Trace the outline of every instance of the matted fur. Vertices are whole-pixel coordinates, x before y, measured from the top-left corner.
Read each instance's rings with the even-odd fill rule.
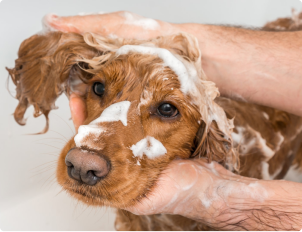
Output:
[[[282,179],[292,165],[302,168],[302,118],[270,108],[219,97],[217,89],[213,83],[208,81],[201,68],[201,56],[196,39],[190,35],[182,34],[163,37],[145,41],[137,40],[112,39],[89,33],[83,36],[71,33],[50,32],[44,35],[35,35],[24,41],[20,47],[15,67],[8,70],[16,87],[19,103],[14,114],[16,120],[19,124],[24,125],[23,115],[30,104],[34,105],[35,111],[34,116],[45,115],[47,120],[50,111],[55,108],[55,102],[59,95],[64,92],[69,96],[72,91],[83,96],[87,105],[87,118],[83,124],[88,124],[100,115],[105,108],[116,102],[127,100],[132,102],[128,114],[128,128],[121,127],[118,123],[110,125],[111,134],[101,137],[92,137],[87,138],[102,154],[110,158],[113,169],[100,185],[90,186],[78,183],[68,177],[65,162],[65,156],[70,149],[76,147],[73,138],[68,142],[60,154],[57,171],[58,182],[73,196],[87,204],[100,206],[104,205],[121,208],[135,204],[148,195],[154,187],[159,176],[171,161],[177,158],[185,159],[203,157],[219,162],[234,171],[238,169],[241,175],[265,179],[269,174],[274,179]],[[196,90],[186,95],[180,91],[180,84],[174,72],[169,67],[163,67],[161,59],[153,55],[131,53],[126,55],[116,56],[116,50],[126,44],[153,46],[167,49],[184,62],[195,67],[199,78],[196,82]],[[163,215],[137,216],[119,209],[115,226],[119,230],[207,230],[211,229],[195,221],[176,215]],[[169,153],[154,160],[143,158],[138,166],[129,147],[146,135],[152,134],[163,143]],[[169,121],[159,119],[148,113],[156,108],[163,99],[169,99],[180,111],[179,117]],[[293,18],[269,23],[263,30],[292,30],[300,27]],[[107,95],[101,100],[91,92],[92,83],[103,80],[107,87]],[[240,135],[243,141],[239,145],[237,140],[233,143],[232,138]],[[267,150],[274,151],[273,157],[268,157]],[[48,119],[47,126],[42,132],[46,132],[48,128]],[[247,147],[252,141],[254,146]],[[282,29],[278,26],[282,21]],[[168,77],[167,83],[162,81]],[[233,134],[233,121],[235,126]]]

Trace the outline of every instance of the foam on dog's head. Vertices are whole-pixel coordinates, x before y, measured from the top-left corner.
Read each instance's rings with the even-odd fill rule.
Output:
[[[143,158],[144,153],[149,159],[153,159],[163,155],[167,153],[167,151],[166,149],[161,142],[152,137],[148,136],[147,137],[143,139],[136,143],[137,144],[132,145],[130,149],[132,150],[134,156],[139,158]]]
[[[133,25],[143,28],[145,30],[154,30],[159,29],[159,25],[157,21],[153,19],[149,18],[145,18],[138,15],[134,14],[130,12],[122,12],[121,15],[127,20],[123,23]]]
[[[171,70],[175,72],[179,80],[181,85],[181,89],[184,94],[191,97],[194,104],[200,108],[201,117],[208,126],[214,119],[218,124],[219,129],[223,131],[226,135],[230,135],[232,129],[232,123],[227,120],[224,111],[213,101],[219,94],[218,90],[213,82],[207,81],[205,80],[205,76],[203,73],[199,72],[195,65],[187,61],[180,56],[172,54],[169,50],[162,48],[140,45],[125,45],[116,50],[116,55],[120,55],[127,54],[132,52],[136,53],[145,54],[156,55],[163,60],[163,65],[168,66]],[[200,57],[196,61],[197,65],[201,65]]]

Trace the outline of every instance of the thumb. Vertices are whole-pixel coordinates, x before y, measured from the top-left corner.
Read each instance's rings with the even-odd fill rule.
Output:
[[[73,94],[70,95],[70,100],[69,104],[71,112],[71,116],[76,130],[77,131],[79,126],[83,124],[86,118],[86,107],[85,102],[82,98],[77,95],[73,93]]]

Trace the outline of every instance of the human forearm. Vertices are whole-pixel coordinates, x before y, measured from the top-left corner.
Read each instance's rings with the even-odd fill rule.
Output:
[[[190,199],[185,198],[185,202],[179,201],[179,205],[185,204],[185,210],[180,207],[176,207],[177,212],[173,212],[195,220],[199,221],[219,230],[300,230],[302,227],[302,185],[297,183],[285,181],[265,181],[242,177],[234,175],[218,175],[218,178],[214,177],[214,181],[210,188],[203,192],[200,192],[195,188],[196,193]]]
[[[209,79],[216,83],[222,95],[272,107],[287,111],[298,115],[302,115],[302,72],[300,59],[302,52],[302,32],[275,32],[257,31],[238,28],[211,25],[193,24],[181,24],[176,25],[181,30],[192,34],[197,37],[202,53],[203,68]]]
[[[247,197],[243,195],[235,193],[229,199],[229,206],[223,211],[221,211],[220,215],[217,219],[221,229],[234,230],[291,230],[302,230],[302,189],[301,184],[285,181],[257,181],[251,184],[256,184],[263,187],[262,194],[264,198],[259,198]]]

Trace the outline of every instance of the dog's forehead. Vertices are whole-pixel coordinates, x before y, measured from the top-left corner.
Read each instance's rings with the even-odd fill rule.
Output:
[[[107,88],[109,89],[110,93],[114,94],[119,98],[127,96],[128,99],[140,98],[148,91],[153,93],[160,97],[179,90],[179,95],[183,95],[180,90],[181,86],[178,76],[161,58],[153,54],[146,54],[132,53],[117,56],[105,65],[96,76],[95,78],[103,79]]]

